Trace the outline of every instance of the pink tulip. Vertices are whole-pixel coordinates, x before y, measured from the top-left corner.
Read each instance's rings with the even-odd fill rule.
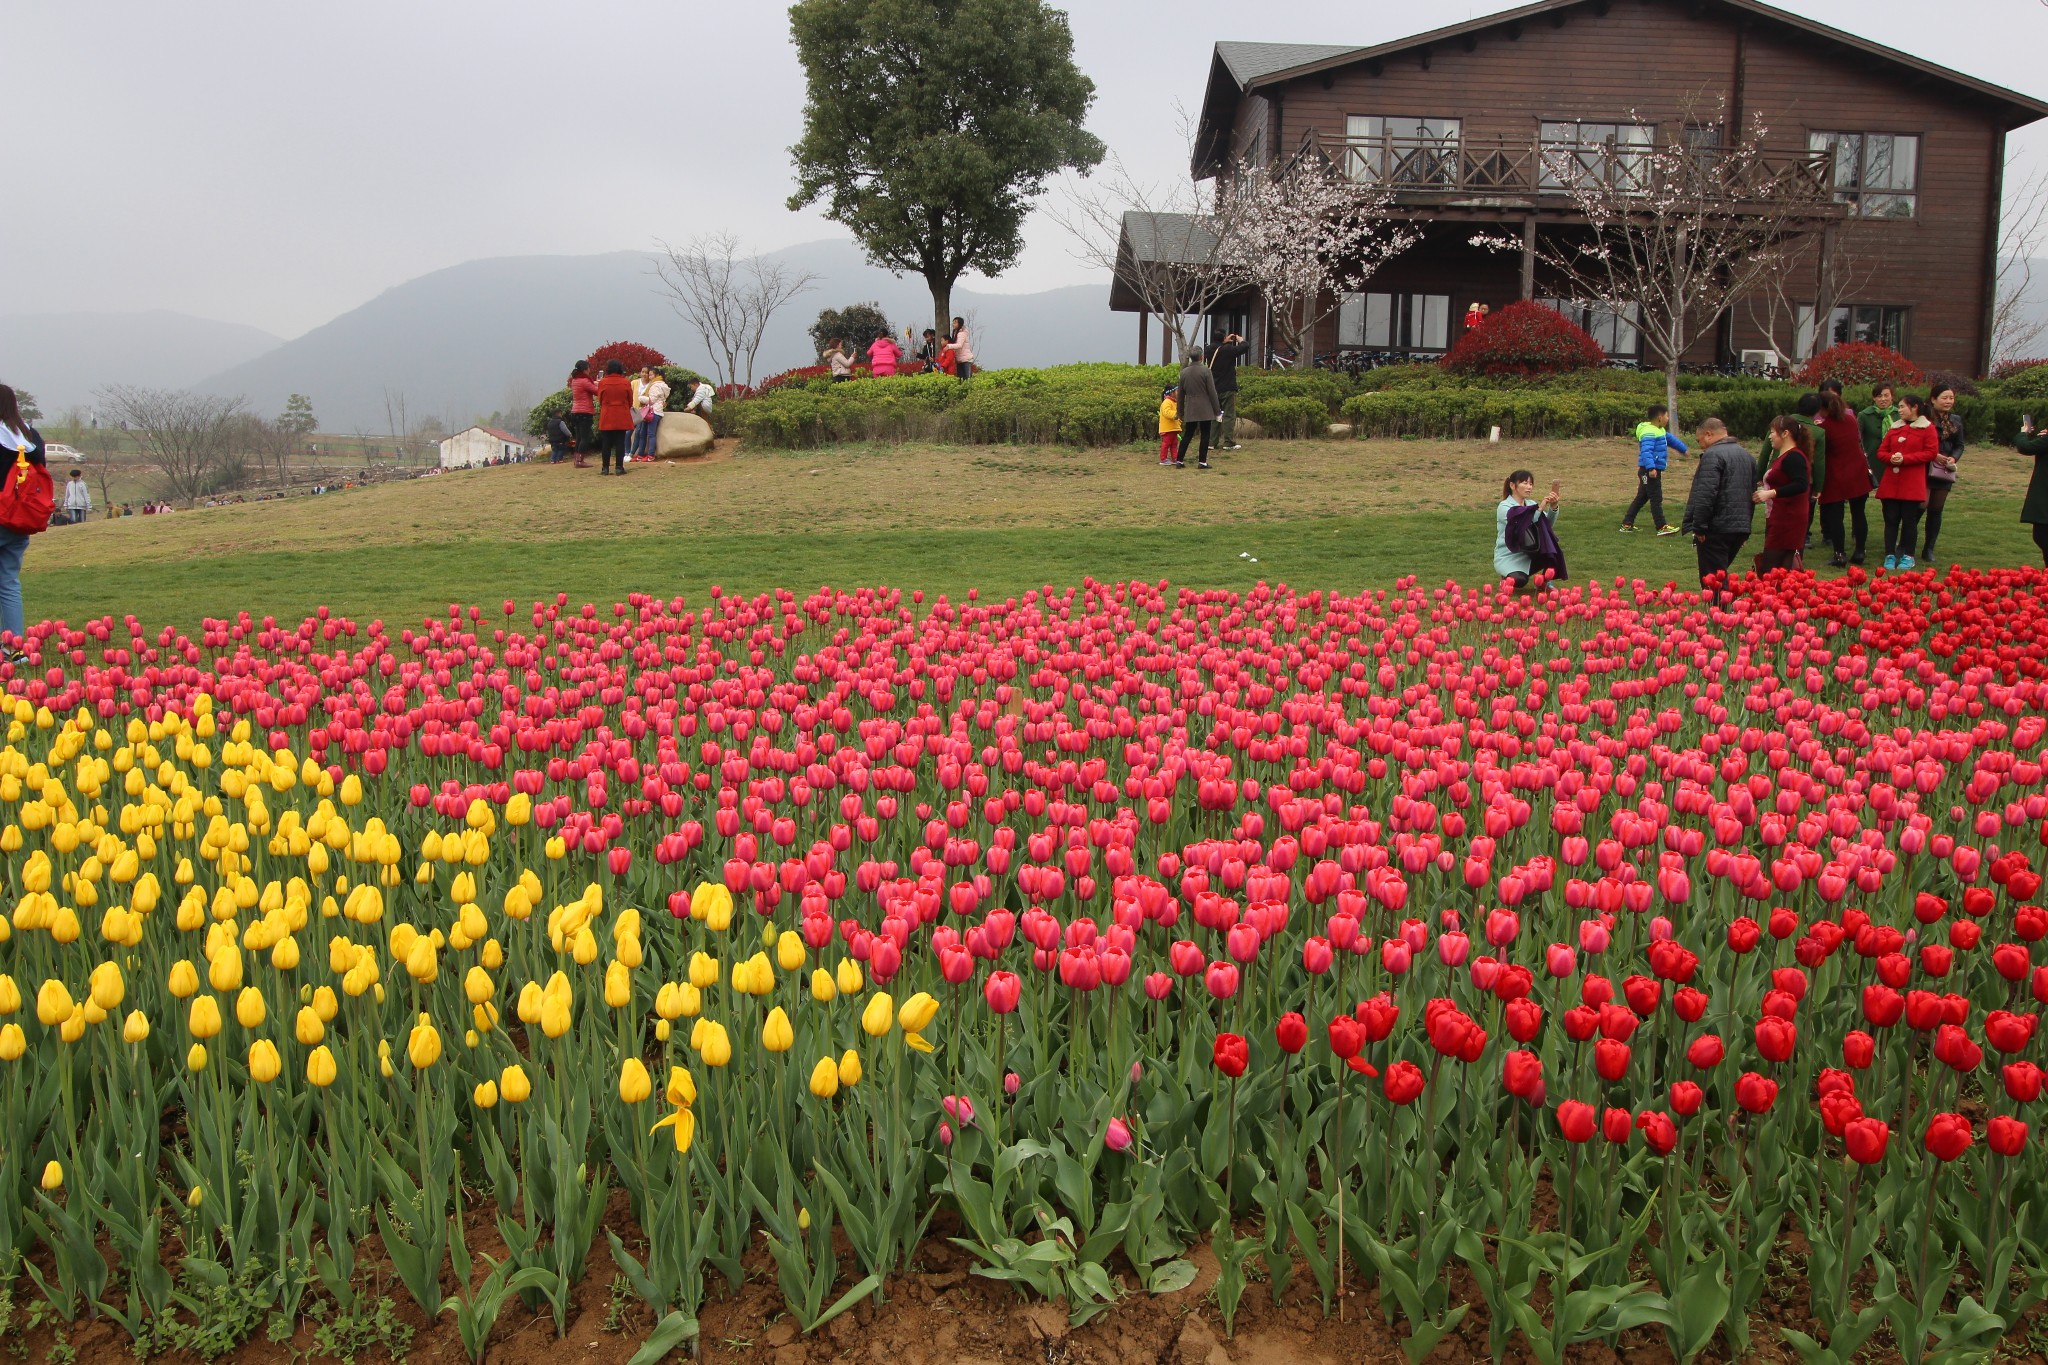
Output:
[[[1133,1140],[1130,1129],[1122,1118],[1113,1117],[1108,1122],[1105,1134],[1105,1143],[1109,1150],[1123,1152],[1131,1147]]]

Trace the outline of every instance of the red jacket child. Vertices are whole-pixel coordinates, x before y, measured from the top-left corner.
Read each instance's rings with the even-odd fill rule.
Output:
[[[1886,433],[1879,448],[1878,461],[1882,474],[1877,490],[1879,499],[1925,502],[1928,496],[1927,468],[1939,451],[1939,438],[1932,423],[1922,415],[1909,425],[1895,427]]]

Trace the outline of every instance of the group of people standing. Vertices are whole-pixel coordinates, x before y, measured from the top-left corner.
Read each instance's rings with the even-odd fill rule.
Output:
[[[548,427],[552,463],[572,454],[574,467],[585,468],[590,450],[599,452],[601,473],[624,475],[629,458],[651,458],[657,453],[661,418],[668,410],[673,391],[661,369],[650,365],[629,376],[622,360],[612,359],[599,377],[592,378],[589,361],[576,361],[567,382],[571,405],[567,414],[553,418]],[[715,395],[710,383],[699,379],[680,410],[710,419]]]
[[[1164,388],[1158,414],[1160,467],[1185,468],[1185,451],[1191,439],[1197,444],[1198,470],[1210,470],[1209,455],[1214,439],[1216,449],[1234,451],[1242,448],[1236,439],[1238,382],[1237,369],[1249,350],[1241,334],[1231,333],[1209,348],[1190,347],[1176,383]]]
[[[875,337],[866,349],[871,378],[892,378],[909,362],[921,362],[926,369],[936,369],[965,381],[976,371],[971,331],[962,317],[953,317],[950,336],[941,341],[935,328],[925,328],[920,342],[909,326],[904,329],[904,341],[900,346],[888,332]],[[819,358],[830,370],[833,382],[844,382],[853,378],[860,354],[841,337],[833,337]]]
[[[1756,572],[1804,568],[1804,553],[1814,542],[1815,524],[1836,568],[1864,564],[1869,531],[1867,504],[1874,493],[1880,505],[1884,569],[1902,571],[1936,563],[1946,504],[1956,486],[1966,440],[1954,385],[1938,380],[1924,394],[1900,392],[1881,382],[1861,413],[1847,407],[1840,382],[1828,379],[1768,426],[1768,453],[1761,461],[1732,437],[1720,418],[1703,418],[1694,430],[1699,459],[1680,526],[1664,521],[1662,485],[1671,450],[1685,455],[1691,448],[1669,432],[1669,408],[1653,403],[1636,429],[1638,489],[1619,529],[1628,534],[1647,505],[1661,535],[1691,535],[1703,587],[1723,583],[1752,534],[1756,508],[1765,509],[1764,544],[1752,563]],[[1538,500],[1530,472],[1518,469],[1506,479],[1496,516],[1495,571],[1519,591],[1563,576],[1563,560],[1554,535],[1560,488]],[[2015,444],[2036,462],[2021,515],[2048,565],[2048,431],[2037,431],[2028,417]]]

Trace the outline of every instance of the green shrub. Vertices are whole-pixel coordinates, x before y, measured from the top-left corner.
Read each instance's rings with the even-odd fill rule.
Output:
[[[1999,382],[1998,393],[1999,398],[2039,400],[2048,399],[2048,363],[2020,370]]]
[[[1463,388],[1367,393],[1345,401],[1341,412],[1361,437],[1411,436],[1484,439],[1495,424],[1509,438],[1580,437],[1626,434],[1641,420],[1640,403],[1631,395],[1599,392],[1581,393],[1472,386]]]
[[[1238,409],[1240,416],[1256,422],[1267,437],[1295,438],[1322,434],[1330,421],[1330,407],[1323,398],[1303,395],[1263,398],[1248,402],[1240,401]]]
[[[1326,417],[1348,396],[1347,387],[1338,374],[1324,371],[1288,372],[1250,372],[1240,370],[1239,405],[1241,413],[1251,404],[1274,399],[1309,398],[1321,401]]]

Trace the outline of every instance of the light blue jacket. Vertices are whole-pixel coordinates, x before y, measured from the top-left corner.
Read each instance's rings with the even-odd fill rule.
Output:
[[[1664,471],[1668,466],[1668,450],[1674,448],[1681,454],[1688,454],[1688,448],[1680,438],[1646,420],[1638,425],[1633,433],[1639,444],[1638,469]]]

